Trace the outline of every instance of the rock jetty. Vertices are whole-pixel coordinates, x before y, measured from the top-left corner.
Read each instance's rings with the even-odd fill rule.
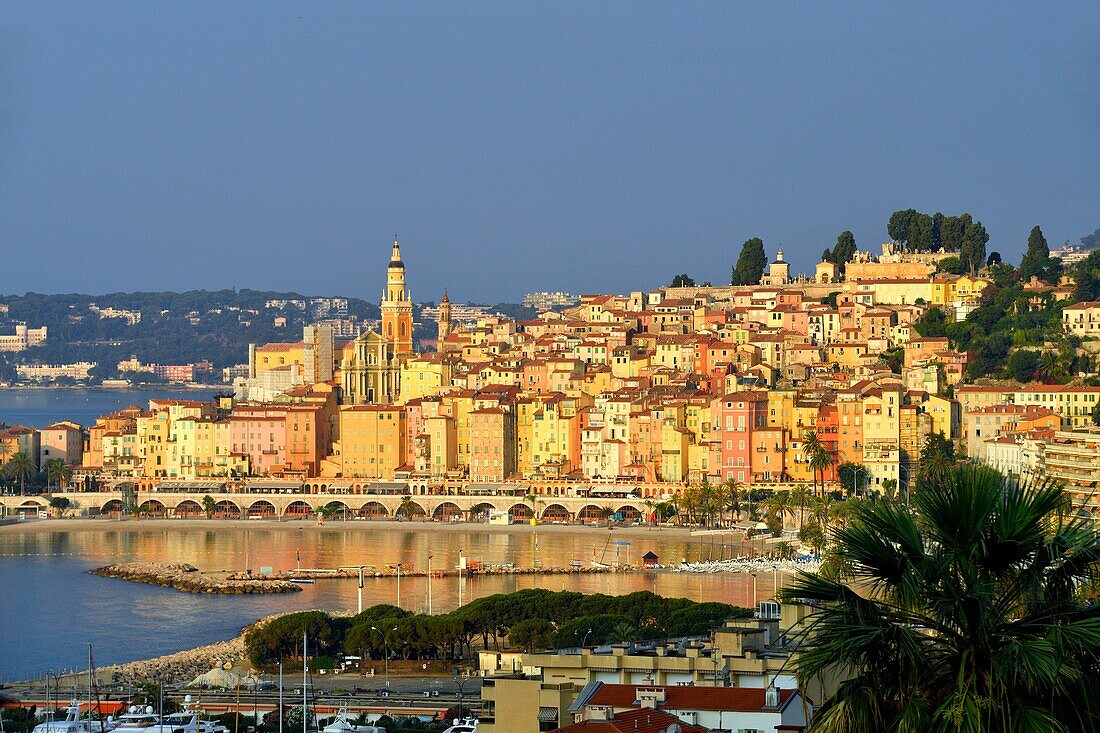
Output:
[[[303,590],[298,584],[281,579],[268,579],[262,575],[244,579],[224,574],[213,574],[203,573],[193,566],[185,563],[146,563],[136,562],[110,565],[87,571],[95,575],[171,588],[184,592],[204,594],[260,594],[297,592]]]

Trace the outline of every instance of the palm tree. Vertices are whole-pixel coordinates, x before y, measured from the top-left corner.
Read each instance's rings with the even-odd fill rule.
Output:
[[[656,518],[654,511],[656,504],[652,498],[647,498],[641,503],[646,507],[647,513],[647,520],[655,522]]]
[[[761,503],[762,508],[771,515],[778,517],[782,526],[784,518],[788,515],[793,515],[793,511],[794,503],[791,490],[775,492]]]
[[[609,638],[621,643],[627,643],[635,640],[637,633],[637,629],[628,622],[623,621],[614,625],[609,631]]]
[[[824,472],[834,461],[832,456],[826,449],[815,430],[806,430],[803,440],[802,455],[813,472],[815,494],[817,490],[820,478],[823,484]]]
[[[25,484],[27,479],[32,477],[36,474],[38,469],[32,457],[24,452],[21,451],[14,454],[4,466],[4,472],[9,479],[19,481],[21,496],[25,494]]]
[[[1061,486],[1051,482],[1016,482],[988,467],[967,465],[919,477],[911,507],[887,500],[859,502],[851,522],[833,532],[834,564],[823,574],[800,573],[782,594],[784,601],[808,603],[812,610],[799,635],[795,669],[801,683],[837,674],[843,680],[815,712],[811,731],[927,731],[933,733],[995,731],[1093,731],[1100,725],[1100,606],[1084,597],[1100,566],[1100,535],[1090,521],[1064,510],[1070,499]]]
[[[745,487],[743,483],[731,477],[721,484],[722,494],[722,509],[731,511],[731,524],[736,523],[740,516],[741,504],[741,493]]]
[[[805,518],[805,508],[808,502],[812,499],[813,495],[807,486],[800,484],[792,490],[791,495],[792,501],[798,503],[799,509],[799,526],[803,525]]]
[[[68,483],[72,476],[72,471],[62,458],[49,459],[46,464],[47,482],[59,490]]]

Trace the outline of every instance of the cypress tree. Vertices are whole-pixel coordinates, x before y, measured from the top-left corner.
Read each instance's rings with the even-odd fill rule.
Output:
[[[737,262],[732,272],[731,285],[754,285],[759,283],[763,274],[767,261],[762,240],[757,236],[746,241],[743,245]]]

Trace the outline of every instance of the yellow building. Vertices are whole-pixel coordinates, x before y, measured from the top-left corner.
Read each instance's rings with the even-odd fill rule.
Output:
[[[371,405],[346,406],[339,410],[340,439],[337,447],[343,476],[392,479],[394,471],[406,463],[406,414],[403,408]]]
[[[1091,427],[1092,423],[1092,412],[1100,397],[1100,387],[1061,385],[1049,385],[1033,384],[1016,390],[1013,394],[1013,402],[1017,405],[1035,405],[1048,408],[1057,412],[1062,419],[1062,427],[1069,430]]]
[[[452,387],[452,379],[454,360],[437,352],[430,352],[406,361],[400,366],[400,400],[404,402],[423,397],[439,395]]]

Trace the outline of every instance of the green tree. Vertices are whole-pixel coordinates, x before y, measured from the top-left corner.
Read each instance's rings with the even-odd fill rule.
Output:
[[[938,262],[937,266],[940,271],[950,274],[959,275],[965,273],[965,265],[960,257],[953,256],[951,257],[946,257]]]
[[[737,262],[732,272],[731,285],[754,285],[760,282],[767,263],[767,258],[762,240],[757,236],[744,242]]]
[[[1060,275],[1061,265],[1060,261],[1051,257],[1048,243],[1039,226],[1034,226],[1030,233],[1027,248],[1020,265],[1020,276],[1022,280],[1027,281],[1033,276],[1046,281],[1053,281]]]
[[[34,460],[30,455],[20,450],[12,456],[4,466],[4,473],[9,480],[18,481],[20,488],[20,496],[25,495],[25,491],[26,481],[36,475],[38,470]]]
[[[69,498],[62,496],[52,496],[49,503],[57,516],[62,516],[66,510],[70,508],[72,503]]]
[[[1100,300],[1100,249],[1092,252],[1083,260],[1078,263],[1075,269],[1075,289],[1074,296],[1079,301],[1091,301]]]
[[[72,476],[72,470],[62,458],[55,458],[47,461],[45,466],[48,484],[59,490],[67,485]]]
[[[824,473],[834,462],[833,456],[827,451],[816,430],[805,430],[801,452],[802,456],[813,472],[815,493],[819,486],[824,483]]]
[[[995,731],[1091,731],[1100,726],[1096,689],[1100,689],[1100,604],[1086,602],[1081,591],[1094,580],[1100,555],[1100,537],[1089,521],[1065,512],[1070,497],[1054,483],[1018,484],[987,467],[966,466],[920,478],[911,510],[888,501],[860,502],[851,521],[834,534],[835,564],[828,573],[800,574],[781,594],[786,601],[807,603],[813,608],[798,642],[797,671],[801,683],[819,677],[843,679],[834,693],[816,708],[811,731],[928,731],[932,733]]]
[[[890,216],[887,229],[888,235],[892,241],[901,244],[908,244],[910,238],[910,234],[914,221],[919,214],[915,209],[909,209],[896,211]]]
[[[671,288],[686,287],[694,287],[696,283],[691,277],[686,274],[679,274],[674,277],[670,285]]]
[[[521,621],[511,628],[508,636],[510,644],[514,647],[530,652],[540,649],[545,649],[552,645],[555,631],[552,623],[545,619],[532,618]]]
[[[998,251],[992,251],[988,256],[986,260],[986,267],[988,268],[997,265],[1002,264],[1002,257]]]
[[[868,475],[866,469],[860,465],[852,462],[844,462],[839,465],[837,469],[838,479],[842,486],[845,493],[849,496],[854,496],[860,493]]]
[[[921,447],[920,464],[920,471],[922,475],[929,471],[944,470],[952,466],[956,460],[955,447],[952,441],[941,433],[930,433],[926,438]]]
[[[202,504],[203,510],[206,515],[207,519],[209,519],[213,517],[216,510],[216,502],[211,495],[205,495],[202,499]]]
[[[969,214],[965,214],[961,216],[950,216],[944,217],[940,227],[940,236],[942,249],[948,252],[960,252],[967,224],[972,220]]]
[[[989,235],[980,221],[973,221],[966,226],[960,248],[960,257],[966,270],[973,275],[986,263],[986,245],[989,239]]]
[[[827,249],[828,257],[825,261],[836,263],[840,275],[843,276],[845,270],[846,264],[852,260],[857,251],[857,247],[853,232],[846,230],[839,235],[836,243],[830,253]]]
[[[1029,382],[1034,379],[1039,365],[1040,355],[1038,351],[1018,349],[1010,354],[1005,364],[1005,373],[1007,377],[1022,382]]]

